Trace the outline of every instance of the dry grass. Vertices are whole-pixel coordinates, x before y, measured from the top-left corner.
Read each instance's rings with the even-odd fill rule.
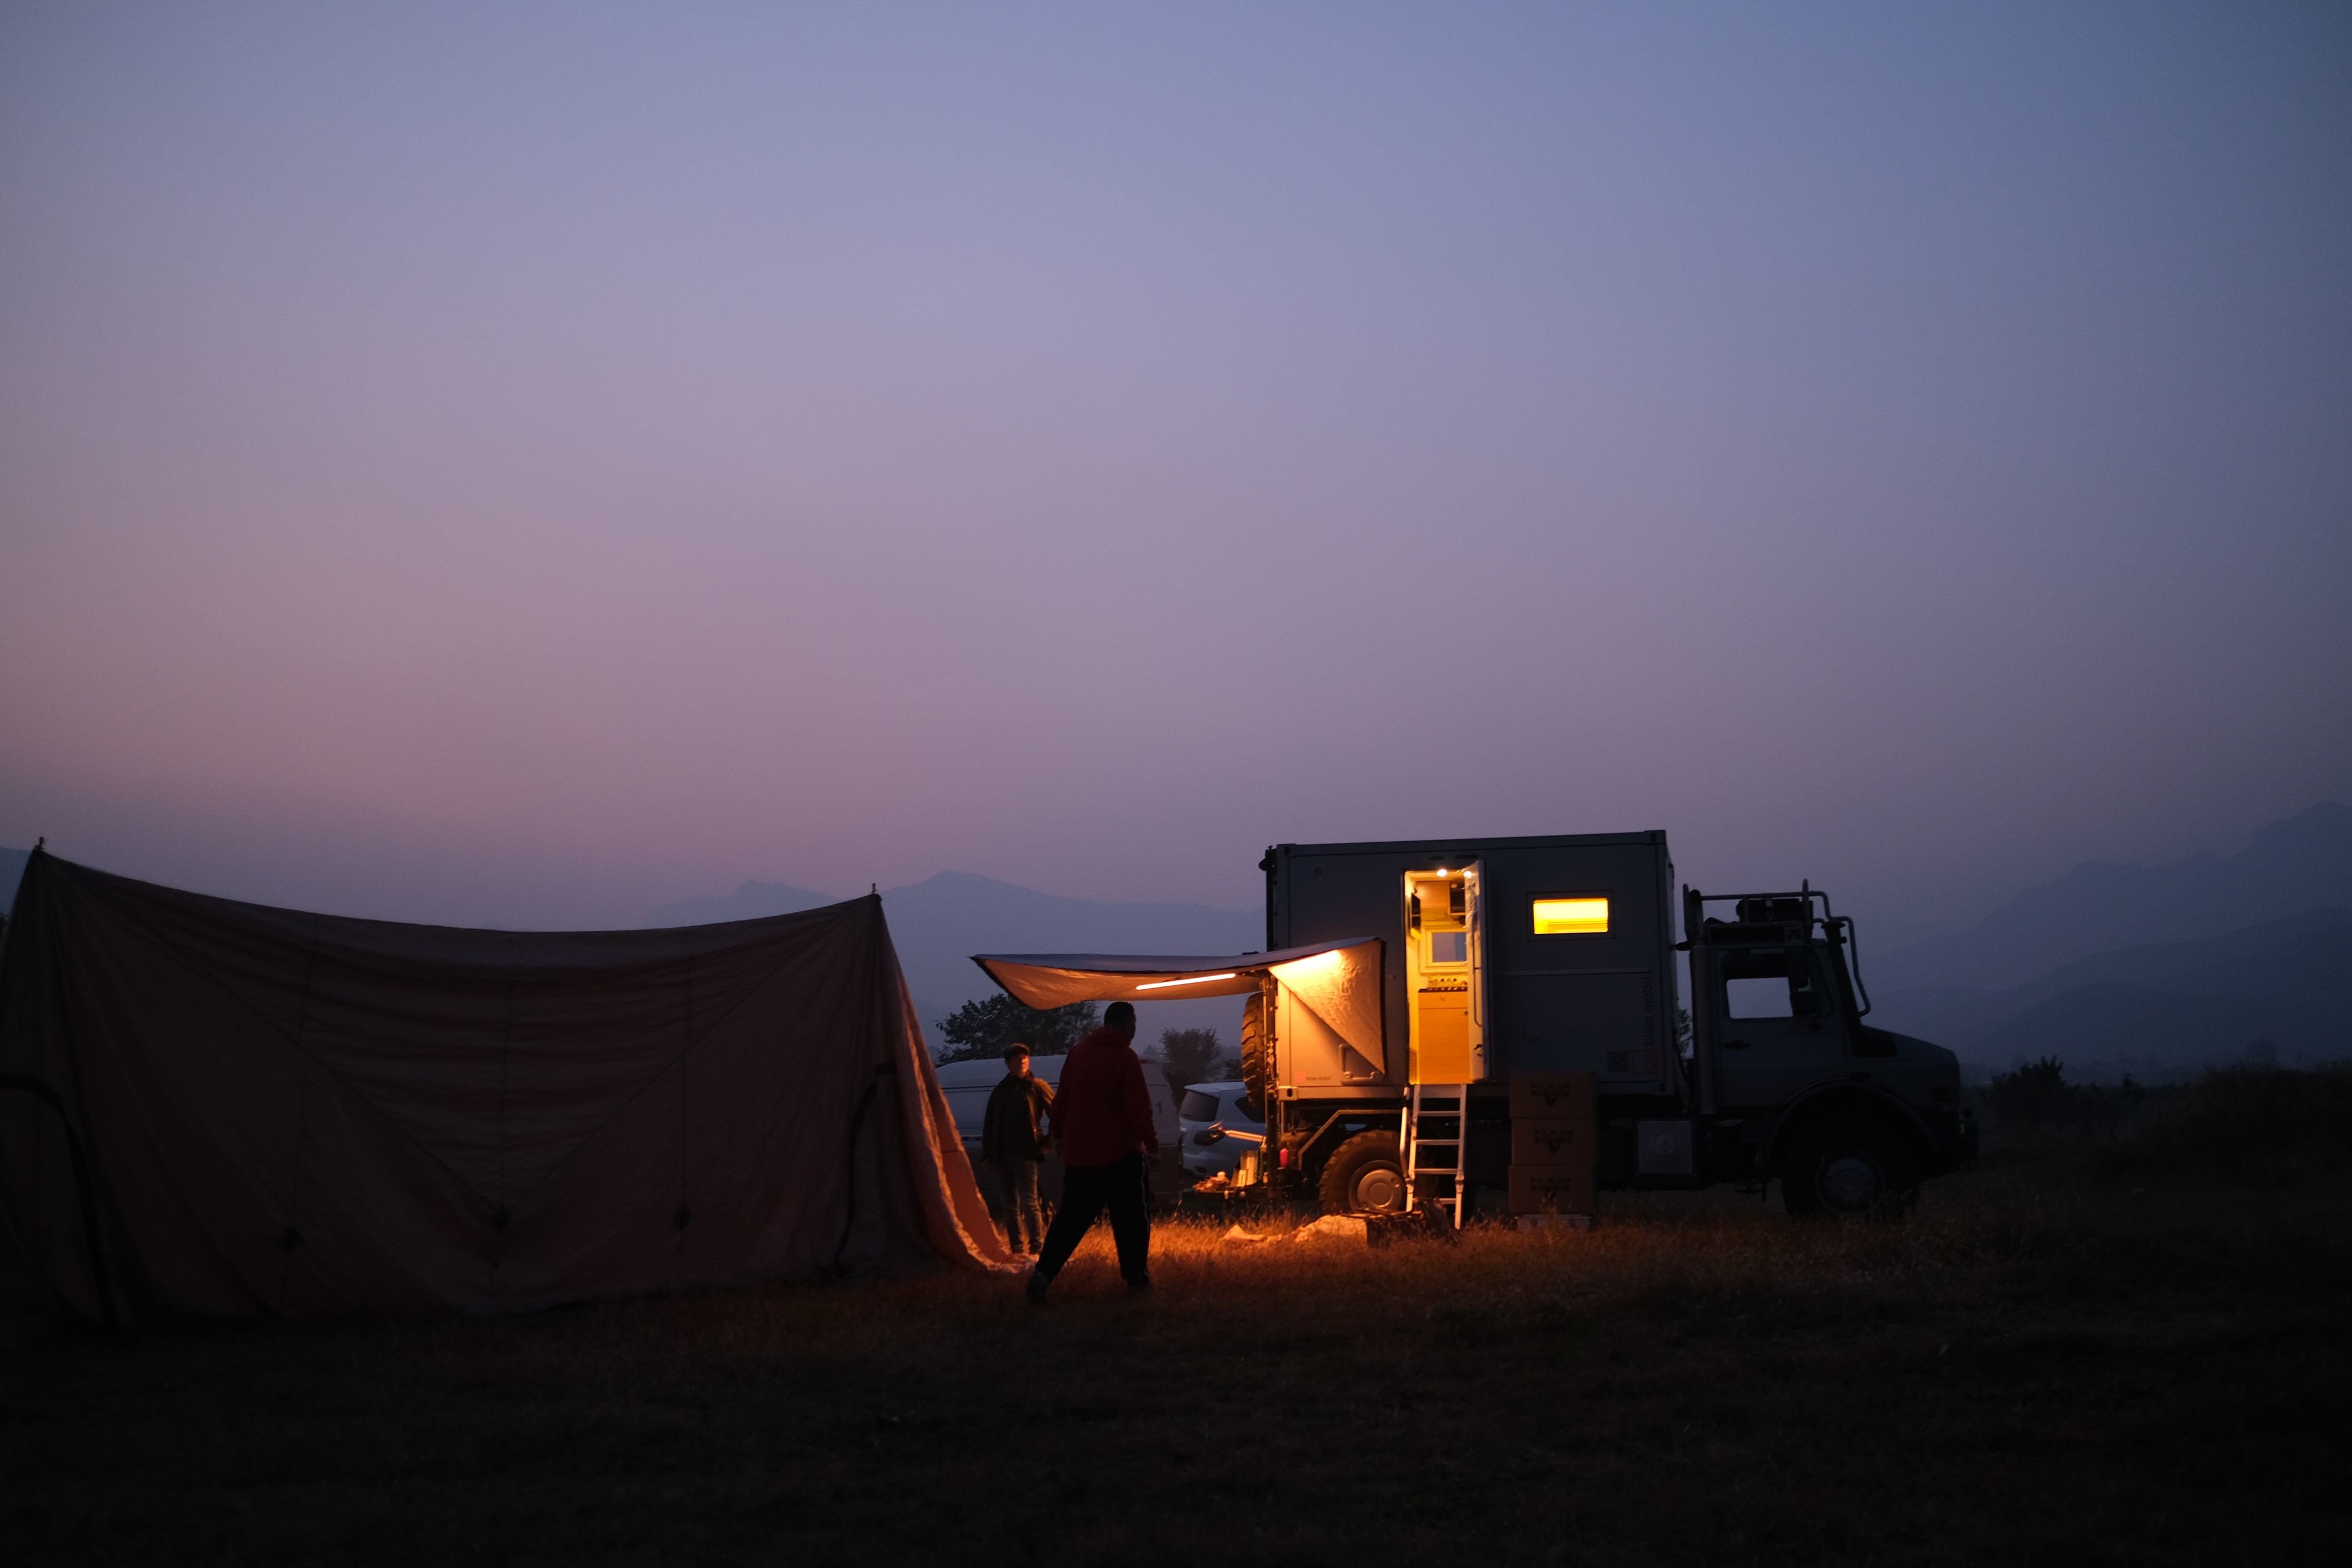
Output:
[[[1164,1226],[1155,1239],[1157,1293],[1127,1299],[1098,1234],[1038,1312],[1008,1281],[959,1276],[607,1304],[523,1319],[167,1332],[58,1339],[0,1364],[0,1547],[17,1562],[954,1562],[1055,1564],[1445,1561],[1722,1563],[2296,1562],[2352,1548],[2346,1502],[2352,1185],[2323,1175],[2257,1189],[2105,1167],[2066,1154],[1948,1178],[1902,1224],[1803,1226],[1727,1193],[1622,1199],[1590,1234],[1475,1234],[1448,1246],[1230,1248],[1212,1227]]]

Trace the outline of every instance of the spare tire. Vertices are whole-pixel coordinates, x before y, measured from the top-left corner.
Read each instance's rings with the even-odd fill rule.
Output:
[[[1392,1131],[1360,1132],[1340,1144],[1324,1166],[1318,1186],[1321,1207],[1326,1214],[1376,1213],[1402,1213],[1406,1207],[1406,1186],[1397,1136]]]
[[[1250,1113],[1262,1125],[1266,1120],[1267,1096],[1274,1084],[1272,1044],[1266,1023],[1265,992],[1252,993],[1245,1000],[1240,1033],[1241,1074]]]

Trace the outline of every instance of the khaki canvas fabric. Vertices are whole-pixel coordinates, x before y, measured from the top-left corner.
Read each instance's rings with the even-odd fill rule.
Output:
[[[1031,1008],[1048,1009],[1082,1001],[1146,1001],[1256,993],[1268,974],[1339,1038],[1375,1063],[1384,1059],[1381,993],[1384,945],[1380,937],[1355,937],[1266,952],[1225,956],[1100,955],[977,955],[973,961],[1014,998]]]
[[[35,1267],[65,1310],[86,1318],[173,1313],[306,1317],[438,1310],[518,1311],[596,1295],[812,1275],[836,1265],[897,1270],[937,1262],[1009,1267],[940,1093],[876,896],[774,918],[698,927],[601,933],[509,933],[410,925],[277,910],[145,884],[35,853],[0,946],[0,1072],[53,1091],[63,1113],[22,1088],[0,1092],[0,1198]],[[98,1233],[89,1234],[65,1125],[83,1142]]]

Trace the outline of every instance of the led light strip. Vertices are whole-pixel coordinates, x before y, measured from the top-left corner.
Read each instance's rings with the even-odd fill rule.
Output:
[[[1209,982],[1237,977],[1239,972],[1235,971],[1137,985],[1135,988],[1141,991]]]

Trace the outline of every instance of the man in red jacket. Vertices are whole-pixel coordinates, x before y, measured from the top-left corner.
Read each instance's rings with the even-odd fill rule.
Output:
[[[1064,1194],[1026,1288],[1031,1301],[1042,1301],[1051,1282],[1105,1207],[1109,1212],[1121,1274],[1131,1291],[1149,1291],[1149,1220],[1145,1184],[1145,1156],[1159,1150],[1146,1082],[1130,1042],[1136,1031],[1135,1009],[1124,1001],[1108,1007],[1103,1025],[1072,1048],[1063,1065],[1051,1110],[1053,1131],[1065,1160]]]

